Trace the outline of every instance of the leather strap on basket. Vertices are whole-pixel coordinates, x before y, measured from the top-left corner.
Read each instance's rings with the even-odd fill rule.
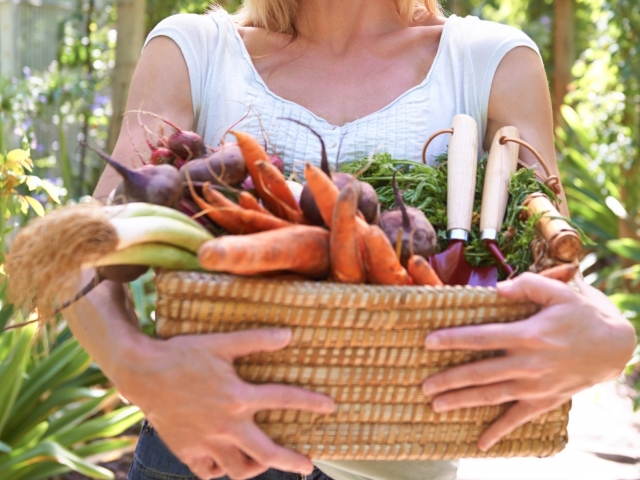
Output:
[[[536,158],[538,162],[542,167],[546,176],[545,180],[536,168],[535,173],[556,196],[555,205],[558,209],[558,203],[557,198],[562,192],[562,188],[558,177],[552,173],[549,167],[537,150],[527,142],[518,138],[514,138],[504,136],[500,138],[499,143],[503,145],[508,142],[516,143],[528,149]],[[518,164],[526,168],[530,168],[531,166],[518,159]]]
[[[422,152],[422,160],[423,164],[426,164],[426,152],[429,145],[432,141],[434,139],[438,136],[446,133],[453,134],[454,130],[451,128],[447,129],[443,129],[435,132],[428,138],[423,147]]]

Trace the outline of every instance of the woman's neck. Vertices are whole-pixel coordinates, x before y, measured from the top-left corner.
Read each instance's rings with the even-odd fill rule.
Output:
[[[399,15],[394,0],[299,0],[299,8],[296,21],[296,27],[300,37],[311,43],[323,44],[331,48],[334,54],[339,55],[345,52],[352,41],[385,34],[406,27]]]

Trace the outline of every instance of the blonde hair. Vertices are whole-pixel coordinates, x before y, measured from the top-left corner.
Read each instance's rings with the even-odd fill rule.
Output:
[[[244,0],[243,4],[233,16],[236,23],[241,26],[249,26],[263,28],[275,32],[296,35],[295,23],[298,4],[298,0]],[[398,12],[402,19],[408,24],[418,21],[429,15],[444,15],[438,0],[395,0]]]

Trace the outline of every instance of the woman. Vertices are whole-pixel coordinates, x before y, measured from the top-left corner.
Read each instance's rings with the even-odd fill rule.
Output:
[[[237,128],[261,137],[261,128],[289,166],[295,160],[319,161],[319,143],[307,130],[278,117],[295,118],[311,125],[324,137],[332,162],[363,157],[380,144],[395,157],[418,160],[422,142],[435,130],[449,126],[454,115],[463,112],[475,118],[486,150],[499,127],[512,125],[549,160],[554,159],[550,102],[543,66],[534,43],[517,30],[473,18],[443,17],[433,0],[246,0],[243,12],[234,18],[219,10],[204,16],[174,16],[161,23],[150,35],[133,78],[128,108],[150,110],[184,128],[197,130],[209,144],[216,144],[225,130],[250,110]],[[121,287],[106,283],[75,308],[70,321],[72,330],[124,396],[140,407],[153,427],[144,428],[130,479],[211,478],[227,475],[235,479],[255,477],[277,479],[300,477],[285,472],[312,473],[310,460],[273,444],[252,422],[256,410],[284,408],[331,412],[332,400],[283,385],[253,386],[238,380],[232,366],[233,358],[257,351],[285,348],[291,334],[286,331],[258,331],[156,340],[141,335]],[[581,294],[553,281],[526,274],[499,287],[500,294],[513,299],[528,299],[545,307],[529,320],[507,325],[474,326],[441,331],[426,338],[426,349],[503,349],[506,355],[456,368],[425,380],[424,394],[435,395],[435,410],[515,402],[512,408],[483,434],[478,444],[485,450],[523,422],[566,401],[577,391],[619,375],[635,346],[634,330],[602,293],[581,283]],[[321,470],[334,479],[454,479],[456,466],[447,462],[317,462]],[[133,151],[141,149],[144,131],[133,114],[112,155],[124,163],[139,163]],[[95,193],[104,199],[117,181],[112,172],[105,172]],[[446,138],[433,146],[433,155],[446,149]],[[521,158],[532,166],[536,160],[524,150]],[[310,478],[327,478],[317,469]],[[151,130],[160,125],[146,117]]]

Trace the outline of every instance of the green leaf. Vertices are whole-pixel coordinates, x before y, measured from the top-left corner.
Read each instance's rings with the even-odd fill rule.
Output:
[[[14,312],[14,308],[12,304],[7,303],[3,303],[0,309],[0,332],[4,329],[12,317]]]
[[[95,439],[119,435],[127,429],[139,422],[144,418],[144,414],[135,406],[127,406],[104,415],[85,422],[76,428],[58,435],[53,435],[50,439],[65,445],[73,445],[77,443]]]
[[[50,354],[36,366],[29,369],[28,377],[11,413],[11,418],[8,423],[9,431],[13,431],[36,406],[41,395],[83,371],[87,368],[91,361],[89,356],[82,348],[75,339],[71,339],[63,344],[54,348]]]
[[[14,445],[14,449],[18,449],[24,447],[31,448],[35,446],[43,437],[49,426],[49,421],[43,421],[32,428],[17,442]]]
[[[18,441],[22,435],[25,435],[33,427],[47,418],[53,412],[61,409],[70,403],[104,396],[104,392],[93,388],[70,387],[56,388],[45,400],[39,403],[37,407],[28,412],[27,416],[22,418],[18,425],[12,429],[8,439],[14,441]]]
[[[69,409],[60,416],[53,420],[47,433],[47,438],[63,433],[75,427],[101,410],[105,404],[111,401],[118,395],[114,387],[109,390],[101,393],[104,395],[85,401],[81,404]]]
[[[41,179],[38,177],[34,175],[27,175],[25,183],[30,192],[40,187],[41,183]]]
[[[621,239],[608,241],[606,245],[611,251],[620,256],[624,258],[640,262],[640,242],[634,239],[628,238],[623,238]]]
[[[54,442],[43,442],[35,447],[16,450],[0,458],[0,478],[6,479],[15,478],[14,473],[37,462],[48,460],[64,465],[75,471],[92,478],[99,479],[110,480],[114,478],[113,473],[106,469],[95,465],[85,460]]]
[[[137,443],[137,437],[133,436],[129,437],[121,437],[110,439],[98,440],[74,449],[75,453],[84,458],[91,457],[115,451],[120,451],[124,454],[133,451]]]
[[[32,167],[33,165],[31,160],[29,157],[29,152],[21,149],[15,149],[8,152],[7,159],[10,164],[12,163],[20,166],[28,171],[32,171]]]
[[[37,215],[41,217],[45,214],[44,208],[40,202],[34,198],[30,196],[24,196],[25,199]]]
[[[41,179],[40,187],[47,193],[54,202],[60,204],[60,201],[58,192],[58,188],[47,180]]]
[[[12,451],[12,450],[11,446],[1,441],[0,442],[0,453],[8,453]]]
[[[625,311],[629,311],[636,312],[640,313],[640,294],[622,293],[616,293],[609,296],[609,298],[620,310]]]
[[[18,395],[23,382],[23,377],[26,366],[29,359],[30,347],[36,331],[36,325],[30,324],[20,329],[14,336],[16,339],[11,349],[10,360],[3,362],[0,366],[0,401],[0,438],[2,438],[2,433]]]

